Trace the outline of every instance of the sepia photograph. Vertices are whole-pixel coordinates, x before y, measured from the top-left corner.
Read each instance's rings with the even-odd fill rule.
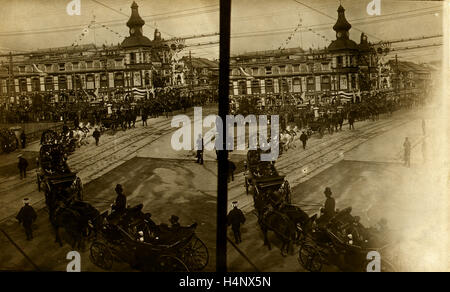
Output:
[[[450,272],[450,230],[449,105],[450,1],[363,0],[0,0],[0,272],[168,272],[150,279],[179,288],[275,287],[280,282],[276,272],[289,272],[289,278],[309,272]]]
[[[232,238],[227,250],[227,266],[229,271],[242,272],[260,271],[267,272],[399,271],[449,271],[448,164],[448,119],[443,89],[444,43],[444,2],[439,1],[281,0],[232,0],[231,13],[229,93],[231,114],[246,116],[248,122],[266,117],[268,132],[277,131],[276,135],[269,135],[270,147],[262,148],[268,140],[258,138],[259,147],[248,151],[234,151],[229,157],[240,174],[234,174],[228,186],[231,227],[227,235]],[[262,161],[261,157],[278,144],[279,151],[271,161]],[[249,144],[256,133],[248,129],[242,136]]]
[[[212,151],[177,150],[171,145],[175,116],[193,117],[193,107],[202,107],[204,116],[217,113],[218,79],[219,1],[145,1],[112,0],[105,1],[21,0],[16,1],[1,1],[0,39],[1,61],[0,73],[1,91],[0,121],[1,135],[0,190],[0,270],[31,271],[65,271],[70,268],[85,271],[194,271],[215,271],[215,253],[217,174],[216,152]]]

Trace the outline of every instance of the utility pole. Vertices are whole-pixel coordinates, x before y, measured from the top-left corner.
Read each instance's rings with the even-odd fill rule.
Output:
[[[14,80],[13,63],[13,59],[12,52],[10,52],[9,57],[9,80],[10,78],[9,84],[13,94],[14,100],[14,105],[16,102],[16,97],[15,84]]]

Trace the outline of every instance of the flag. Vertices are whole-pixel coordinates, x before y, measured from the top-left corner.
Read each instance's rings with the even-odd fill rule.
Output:
[[[38,68],[34,63],[33,66],[34,71],[35,71],[41,75],[46,75],[48,74],[44,72],[39,69]]]
[[[247,78],[249,79],[253,79],[254,77],[247,73],[247,71],[246,73],[242,67],[239,67],[239,69],[242,74],[243,75]]]

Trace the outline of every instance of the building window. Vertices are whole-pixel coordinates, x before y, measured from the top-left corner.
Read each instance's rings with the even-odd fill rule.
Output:
[[[124,87],[124,76],[122,72],[118,73],[115,73],[114,78],[114,85],[118,87]]]
[[[300,78],[294,78],[293,81],[293,91],[297,93],[300,92],[301,92],[301,82]]]
[[[274,91],[273,84],[273,80],[271,79],[266,79],[265,82],[265,89],[266,93],[273,93]]]
[[[343,64],[343,57],[341,56],[337,56],[336,63],[337,61],[337,68],[342,68]]]
[[[246,81],[239,81],[238,84],[238,94],[241,95],[245,95],[247,91],[246,88]]]
[[[322,76],[321,81],[321,86],[322,90],[327,91],[331,90],[330,77],[328,76]]]
[[[281,74],[286,73],[286,67],[284,66],[279,66],[279,73]]]
[[[65,64],[64,63],[60,63],[59,66],[59,71],[65,71]]]
[[[19,86],[20,92],[27,92],[27,80],[25,79],[20,79],[19,82]]]
[[[266,67],[265,68],[265,74],[268,75],[272,75],[272,67],[268,67],[270,66]]]
[[[315,89],[315,82],[314,77],[308,77],[307,80],[307,90],[308,92],[316,90]]]
[[[252,79],[251,86],[251,90],[253,94],[259,94],[261,93],[260,82],[258,79],[254,79],[253,81]]]
[[[45,80],[45,90],[48,91],[54,90],[53,89],[53,77],[46,77]]]
[[[135,64],[136,62],[136,54],[134,53],[130,53],[130,64]]]
[[[89,69],[93,68],[93,62],[91,61],[87,61],[86,64],[87,64],[87,68]]]
[[[31,86],[32,84],[32,91],[40,91],[40,82],[39,78],[34,78],[30,81],[32,82]]]
[[[73,62],[73,70],[77,70],[79,67],[79,63],[77,62]]]
[[[289,92],[289,88],[287,80],[285,78],[281,78],[279,83],[280,85],[280,91],[283,92]]]
[[[86,76],[86,88],[89,89],[94,89],[95,85],[95,80],[94,75],[90,74]]]
[[[59,64],[53,64],[52,67],[52,71],[54,72],[58,72],[60,68]]]
[[[67,80],[65,76],[59,76],[58,79],[58,86],[59,90],[67,90]]]
[[[257,68],[252,68],[252,75],[258,75],[259,73],[259,69]]]
[[[108,88],[108,76],[105,74],[101,74],[100,79],[100,87],[103,88]]]

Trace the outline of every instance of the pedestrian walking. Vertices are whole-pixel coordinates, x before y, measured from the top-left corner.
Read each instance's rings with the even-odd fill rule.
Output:
[[[302,143],[304,151],[306,148],[308,137],[305,132],[306,131],[302,131],[302,134],[300,136],[300,140]]]
[[[240,228],[241,224],[244,224],[246,219],[242,211],[237,207],[238,202],[233,200],[232,205],[233,209],[231,210],[227,216],[227,222],[229,227],[231,225],[232,229],[235,239],[235,243],[238,244],[242,242],[241,233]]]
[[[20,140],[22,148],[23,149],[25,149],[26,145],[26,135],[24,131],[23,130],[20,136]]]
[[[203,139],[201,134],[198,135],[197,144],[197,159],[196,163],[203,165],[203,150],[204,146]]]
[[[35,211],[31,205],[30,207],[30,200],[26,197],[23,201],[24,206],[21,208],[16,218],[19,222],[19,224],[22,224],[25,230],[26,237],[28,241],[32,240],[33,238],[32,229],[32,225],[35,220],[36,220],[37,216],[36,212]]]
[[[148,116],[148,112],[147,108],[143,108],[142,110],[141,119],[142,117],[142,122],[143,126],[148,126],[147,123]]]
[[[235,163],[230,160],[228,162],[228,181],[229,183],[231,178],[231,181],[234,181],[234,173],[236,169],[236,167]]]
[[[22,179],[26,178],[26,173],[28,165],[28,161],[24,158],[22,154],[19,154],[18,157],[19,161],[18,162],[18,166],[20,174],[20,178]]]
[[[411,144],[407,136],[403,144],[404,150],[404,164],[406,167],[410,167],[410,160],[411,148]]]
[[[99,128],[95,128],[94,133],[93,131],[93,136],[95,140],[96,144],[96,146],[99,146],[99,141],[101,134],[99,130],[97,129]]]

